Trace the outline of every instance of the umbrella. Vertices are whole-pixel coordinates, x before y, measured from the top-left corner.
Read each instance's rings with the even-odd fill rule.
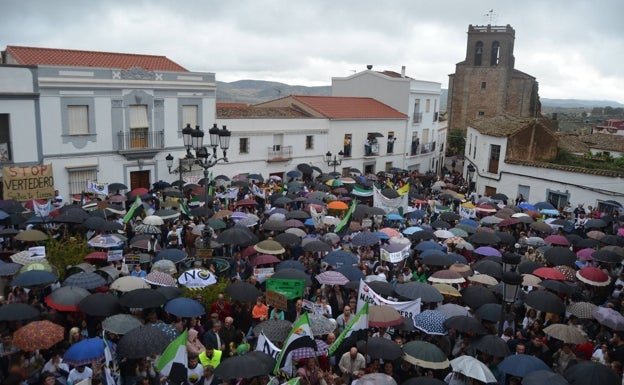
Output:
[[[350,281],[349,279],[339,272],[335,271],[326,271],[322,273],[315,276],[316,280],[321,284],[332,285],[343,285]]]
[[[337,250],[329,252],[323,259],[323,262],[325,262],[337,269],[343,266],[350,266],[354,265],[358,263],[358,259],[354,254],[344,250]]]
[[[151,234],[160,234],[161,230],[159,226],[157,225],[142,223],[140,224],[135,226],[134,229],[136,233]],[[163,219],[159,217],[155,217],[160,219],[162,220]]]
[[[570,245],[570,242],[565,236],[556,234],[557,235],[550,235],[543,239],[546,244],[548,244],[560,246],[566,246],[566,247]]]
[[[125,190],[129,188],[125,185],[126,184],[116,182],[108,185],[109,192],[110,191],[114,191]]]
[[[78,303],[78,308],[83,312],[89,315],[94,316],[105,317],[119,313],[120,309],[118,298],[109,293],[97,293],[87,296]]]
[[[275,266],[275,271],[278,271],[284,269],[295,269],[303,271],[307,271],[307,267],[302,263],[296,260],[286,260],[281,262]]]
[[[403,382],[401,385],[447,385],[447,383],[441,380],[437,379],[433,377],[423,376],[419,377],[413,377]]]
[[[480,337],[472,341],[471,344],[474,348],[480,351],[491,355],[495,357],[506,357],[511,354],[510,350],[506,342],[502,339],[496,335],[487,334]]]
[[[562,281],[548,280],[544,280],[540,282],[539,286],[543,287],[552,291],[557,292],[555,293],[571,294],[573,287],[568,285],[564,282]]]
[[[501,304],[487,303],[478,308],[475,312],[476,316],[483,321],[498,322],[501,312]]]
[[[427,334],[432,335],[443,335],[447,334],[447,330],[444,325],[445,317],[441,312],[434,310],[426,310],[414,316],[413,321],[416,328],[422,331]]]
[[[573,265],[577,258],[576,254],[567,247],[553,247],[545,251],[544,256],[547,261],[554,265]]]
[[[553,324],[548,326],[543,329],[544,333],[552,337],[562,341],[566,343],[575,344],[582,344],[587,341],[587,337],[583,335],[577,327],[571,325],[565,324]]]
[[[0,321],[20,321],[31,320],[39,316],[39,310],[32,306],[24,303],[8,303],[0,306]]]
[[[618,255],[616,252],[609,250],[602,249],[596,251],[591,254],[592,258],[600,262],[609,263],[618,263],[622,261],[622,256]]]
[[[603,307],[599,307],[594,310],[593,315],[596,320],[602,325],[606,326],[615,331],[624,331],[624,316],[620,313],[610,308]]]
[[[369,337],[366,341],[362,340],[357,342],[357,348],[363,353],[365,353],[373,359],[394,360],[400,358],[403,354],[401,347],[391,340],[383,337]]]
[[[460,373],[467,377],[475,379],[483,383],[496,383],[497,381],[490,369],[483,363],[472,356],[464,355],[449,361],[453,371]]]
[[[482,246],[475,249],[474,252],[475,253],[485,256],[499,257],[503,256],[499,250],[489,246]]]
[[[73,366],[80,366],[98,363],[104,360],[105,356],[105,342],[101,338],[97,337],[82,340],[70,346],[63,356],[63,362]]]
[[[132,315],[128,314],[117,314],[105,318],[102,322],[102,327],[104,330],[117,335],[123,335],[127,333],[132,330],[142,326],[142,323],[140,319]]]
[[[447,304],[442,304],[437,307],[436,310],[443,314],[447,319],[456,316],[469,316],[469,312],[467,308],[456,304],[450,303],[445,303]]]
[[[235,356],[222,361],[217,367],[214,372],[214,376],[226,381],[241,378],[251,378],[271,374],[275,365],[275,360],[273,359],[265,353],[259,352],[253,352],[256,354],[252,354],[250,353]],[[264,358],[258,357],[258,353],[266,356],[269,358]]]
[[[295,246],[300,244],[302,239],[298,236],[294,234],[286,232],[279,234],[275,236],[274,240],[278,242],[283,245]]]
[[[394,296],[395,295],[394,286],[388,282],[383,280],[378,280],[376,281],[372,281],[367,283],[368,286],[376,293],[384,297]]]
[[[356,267],[352,266],[344,266],[337,268],[335,271],[339,272],[349,279],[349,281],[358,281],[359,283],[359,280],[364,278],[364,274],[361,270]]]
[[[561,299],[554,294],[548,291],[544,290],[533,290],[526,296],[525,300],[525,304],[534,308],[541,311],[552,313],[560,314],[565,312],[565,305]]]
[[[574,302],[567,306],[566,312],[577,317],[581,319],[594,319],[593,313],[598,307],[597,305],[587,302]]]
[[[448,270],[439,270],[432,274],[427,280],[431,282],[440,283],[461,283],[465,282],[465,278],[455,271],[446,269]]]
[[[454,287],[448,284],[440,283],[434,283],[430,286],[433,286],[439,293],[443,295],[447,295],[453,297],[461,297],[461,293]]]
[[[512,376],[523,377],[529,373],[539,370],[550,370],[547,364],[540,359],[534,356],[525,354],[508,355],[498,366],[498,369],[503,372]]]
[[[280,243],[276,241],[271,239],[267,239],[256,244],[254,247],[255,250],[260,253],[276,255],[285,253],[285,249]]]
[[[397,310],[390,306],[386,305],[381,305],[377,306],[373,306],[369,307],[369,317],[368,322],[370,327],[388,327],[395,326],[399,325],[403,323],[403,318]]]
[[[280,259],[273,255],[269,254],[260,254],[255,256],[249,264],[251,266],[255,266],[269,264],[274,264],[279,263],[282,261]]]
[[[310,238],[305,238],[302,243],[303,249],[304,251],[311,252],[329,252],[333,249],[332,248],[329,244],[323,241],[314,239],[311,240],[306,242],[307,239],[312,239]]]
[[[284,341],[290,332],[292,328],[292,322],[285,320],[280,320],[270,319],[260,323],[254,327],[253,332],[256,337],[263,333],[270,341],[279,343]]]
[[[63,286],[51,292],[45,299],[46,304],[51,308],[61,311],[67,311],[69,312],[78,311],[78,304],[81,300],[90,295],[89,291],[81,287],[67,286]]]
[[[166,298],[160,293],[155,290],[146,288],[132,290],[122,295],[119,300],[119,304],[126,307],[131,308],[155,308],[160,306],[167,302]]]
[[[477,309],[486,303],[498,303],[498,301],[493,293],[485,287],[480,285],[471,285],[461,291],[462,297],[465,304],[469,306],[473,309]]]
[[[157,261],[165,259],[174,262],[172,263],[177,263],[181,262],[186,258],[188,254],[184,251],[176,248],[171,248],[169,249],[165,249],[158,252],[155,257],[153,261]]]
[[[118,278],[109,285],[110,289],[123,292],[128,292],[137,289],[146,288],[150,288],[149,284],[143,279],[138,277],[130,276],[124,276],[119,278]]]
[[[492,286],[498,284],[498,280],[495,278],[487,274],[477,274],[468,278],[471,282],[475,282],[483,284],[488,286]]]
[[[594,286],[607,286],[611,281],[610,277],[602,270],[598,268],[589,266],[585,267],[578,271],[576,271],[576,277],[581,281],[587,284]]]
[[[212,274],[209,270],[196,268],[182,272],[178,278],[178,283],[186,287],[194,289],[198,289],[206,287],[217,283],[217,280],[214,274]]]
[[[7,263],[4,263],[0,264],[0,277],[6,277],[11,276],[18,272],[22,266],[23,265],[16,263],[11,262]]]
[[[70,286],[79,287],[84,289],[89,290],[95,289],[102,286],[106,286],[107,282],[103,277],[98,274],[94,272],[80,272],[70,276],[66,278],[62,285],[65,286]]]
[[[525,376],[522,380],[522,385],[541,385],[545,384],[554,385],[569,385],[570,383],[560,374],[553,372],[549,370],[538,370],[530,373]]]
[[[117,347],[117,353],[124,358],[133,359],[137,359],[147,357],[156,354],[161,354],[169,344],[171,341],[170,337],[158,328],[147,325],[145,326],[141,326],[126,333],[119,341]]]
[[[622,381],[620,376],[609,366],[590,361],[584,361],[568,367],[563,374],[564,378],[568,381],[570,385],[593,385],[618,384]]]
[[[289,279],[301,279],[305,281],[306,286],[311,286],[312,282],[309,276],[304,272],[300,270],[291,268],[284,268],[286,269],[281,269],[275,272],[270,278]]]
[[[391,376],[384,373],[378,373],[372,372],[374,373],[369,373],[362,376],[357,379],[357,385],[397,385],[396,380]]]
[[[113,248],[118,247],[124,244],[125,239],[118,235],[110,234],[99,234],[92,238],[88,241],[88,245],[92,247],[99,248]]]
[[[259,296],[263,295],[255,286],[247,282],[238,280],[230,284],[225,287],[225,293],[234,300],[244,302],[255,302]]]
[[[328,318],[322,315],[318,314],[309,314],[308,316],[311,329],[314,336],[319,336],[326,335],[333,332],[336,327],[336,323]]]
[[[423,264],[430,266],[449,266],[452,262],[451,258],[445,253],[441,251],[433,249],[423,251],[420,256]]]
[[[13,344],[25,351],[31,351],[48,349],[64,339],[64,330],[63,326],[46,320],[31,322],[15,331],[13,335]]]
[[[524,274],[531,274],[536,270],[539,268],[543,267],[543,265],[537,262],[533,261],[527,261],[520,263],[517,268],[517,272]]]
[[[19,274],[11,282],[11,286],[22,287],[29,287],[46,286],[54,282],[58,279],[57,275],[51,272],[43,270],[30,270]]]
[[[481,324],[479,320],[469,316],[454,316],[445,320],[444,324],[447,329],[454,329],[462,333],[484,334],[487,332],[483,325]]]
[[[177,297],[179,298],[172,299],[167,302],[164,308],[165,311],[176,316],[181,317],[187,318],[198,317],[205,314],[205,310],[204,305],[197,301],[193,299],[184,297]]]
[[[26,230],[16,235],[15,238],[17,240],[27,242],[34,242],[48,240],[49,236],[43,232],[39,230],[33,229],[29,229],[31,230]]]
[[[397,294],[407,299],[411,300],[415,300],[420,298],[422,302],[442,302],[444,298],[441,293],[432,286],[428,284],[421,282],[412,281],[407,283],[397,284],[394,289]]]
[[[356,246],[370,246],[375,245],[379,243],[380,239],[375,233],[364,231],[365,232],[360,232],[354,235],[351,239],[351,243]]]
[[[182,296],[183,292],[182,290],[176,287],[161,286],[155,289],[157,290],[155,291],[159,292],[165,296],[165,297],[168,301],[175,298]]]
[[[485,232],[477,232],[471,235],[468,239],[468,241],[474,244],[489,245],[493,245],[498,243],[502,240],[495,233]]]
[[[566,278],[564,274],[560,271],[556,269],[549,267],[542,267],[535,270],[530,274],[532,274],[539,277],[543,279],[547,279],[563,281],[567,279]]]
[[[156,271],[152,271],[143,279],[148,283],[152,285],[161,286],[176,286],[177,284],[176,280],[169,274],[162,272]]]
[[[423,341],[411,341],[403,345],[403,353],[404,351],[403,359],[412,364],[425,368],[436,369],[446,369],[450,364],[444,352],[437,346],[431,343]]]

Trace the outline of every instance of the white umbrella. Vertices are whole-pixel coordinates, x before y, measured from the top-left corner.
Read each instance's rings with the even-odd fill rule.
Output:
[[[446,239],[454,237],[455,235],[451,232],[447,230],[443,229],[439,230],[434,231],[434,235],[438,238]]]
[[[464,355],[451,360],[450,363],[453,371],[463,374],[464,376],[478,380],[484,383],[496,383],[497,381],[489,368],[483,363],[472,356]]]
[[[216,283],[217,281],[214,275],[207,270],[203,269],[192,269],[181,273],[178,279],[178,283],[189,288],[194,289],[198,289],[209,286]]]
[[[477,274],[468,278],[468,280],[490,286],[497,285],[499,281],[495,278],[487,274]]]
[[[159,226],[164,224],[164,220],[162,217],[154,215],[150,215],[145,217],[142,222],[147,225]]]

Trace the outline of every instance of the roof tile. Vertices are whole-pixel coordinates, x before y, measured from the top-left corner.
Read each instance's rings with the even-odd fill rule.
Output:
[[[294,99],[306,105],[322,114],[330,119],[407,119],[407,115],[402,113],[387,105],[380,102],[375,99],[366,97],[343,97],[321,96],[314,96],[292,95]]]

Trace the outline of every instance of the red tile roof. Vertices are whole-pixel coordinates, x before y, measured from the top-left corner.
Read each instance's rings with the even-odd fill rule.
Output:
[[[293,95],[292,98],[306,105],[322,114],[330,119],[406,119],[408,116],[400,112],[391,107],[380,102],[375,99],[366,97],[342,97],[320,96],[311,96]]]
[[[162,71],[189,72],[185,68],[172,61],[164,56],[146,55],[119,53],[58,49],[12,46],[7,46],[6,53],[8,64],[65,66],[110,68],[127,69],[134,67],[140,67],[149,71]]]

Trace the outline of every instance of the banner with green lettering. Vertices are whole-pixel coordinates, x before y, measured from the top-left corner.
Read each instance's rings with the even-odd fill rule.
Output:
[[[286,298],[291,299],[302,298],[305,285],[305,280],[292,279],[268,278],[266,281],[266,290],[270,290],[284,295]]]

